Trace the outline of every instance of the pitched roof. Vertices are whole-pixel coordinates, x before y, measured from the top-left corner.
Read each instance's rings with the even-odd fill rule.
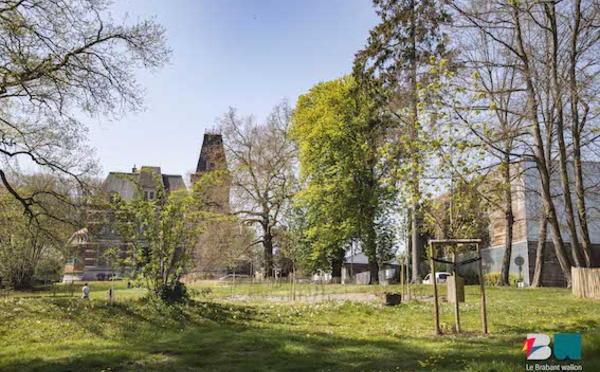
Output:
[[[168,192],[186,188],[182,175],[171,175],[161,174],[161,167],[154,167],[142,166],[140,172],[110,172],[104,183],[104,189],[110,193],[116,193],[121,196],[124,200],[130,200],[134,199],[137,193],[138,189],[137,185],[146,188],[156,189],[157,187],[155,175],[157,175],[158,179]]]
[[[173,191],[186,188],[186,186],[181,175],[164,175],[162,176],[163,180],[163,183],[165,187],[168,191]]]
[[[104,183],[104,188],[106,192],[112,193],[116,193],[125,200],[131,200],[135,197],[137,190],[136,183],[140,182],[139,181],[139,173],[111,172],[110,172],[106,179]]]
[[[149,166],[142,166],[139,175],[139,180],[138,178],[139,185],[145,188],[157,188],[157,181],[160,181],[162,183],[161,171],[161,167]],[[163,183],[161,186],[165,186]]]
[[[347,264],[353,263],[354,264],[368,264],[369,262],[368,258],[364,253],[360,252],[359,252],[352,255],[348,255],[345,259]],[[393,259],[388,261],[384,262],[385,264],[392,265],[399,265],[398,261],[395,259]]]

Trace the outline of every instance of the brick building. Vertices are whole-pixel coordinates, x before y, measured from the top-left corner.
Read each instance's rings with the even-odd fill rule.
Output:
[[[120,240],[111,227],[105,224],[106,211],[91,207],[86,212],[89,221],[86,227],[75,232],[67,243],[73,247],[74,257],[65,264],[63,281],[82,280],[86,281],[103,280],[113,274],[104,257],[106,249],[120,245]],[[152,200],[158,197],[158,189],[162,187],[167,193],[177,190],[186,188],[185,184],[181,175],[163,174],[160,167],[150,166],[143,166],[140,170],[133,168],[131,172],[110,172],[102,186],[102,192],[107,198],[112,194],[117,194],[126,201],[141,198]]]

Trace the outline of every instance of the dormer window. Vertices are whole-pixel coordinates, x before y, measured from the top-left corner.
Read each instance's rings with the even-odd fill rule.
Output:
[[[155,198],[155,192],[153,191],[144,191],[144,200],[154,200]]]

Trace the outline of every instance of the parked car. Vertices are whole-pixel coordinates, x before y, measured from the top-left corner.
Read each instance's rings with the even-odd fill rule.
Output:
[[[451,276],[451,274],[447,272],[436,272],[436,282],[439,283],[445,283],[447,278],[447,277]],[[432,280],[431,279],[431,274],[429,274],[424,278],[423,283],[424,284],[433,284]]]

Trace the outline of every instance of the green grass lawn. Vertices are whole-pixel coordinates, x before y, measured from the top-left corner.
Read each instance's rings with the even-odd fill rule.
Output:
[[[289,285],[236,285],[235,294],[252,295],[251,300],[234,302],[224,299],[233,292],[230,285],[212,285],[212,292],[195,295],[193,303],[182,310],[167,308],[157,309],[143,299],[142,289],[130,289],[122,282],[116,284],[116,303],[106,303],[107,283],[92,283],[92,301],[83,301],[59,290],[55,297],[47,288],[42,293],[13,295],[0,299],[0,371],[407,371],[524,371],[526,362],[521,346],[527,333],[581,332],[583,336],[583,371],[600,371],[600,301],[578,299],[565,289],[547,289],[487,288],[490,335],[481,335],[478,287],[470,286],[466,289],[467,302],[461,305],[461,317],[464,334],[456,335],[451,332],[454,319],[452,306],[444,302],[441,306],[441,322],[445,335],[434,337],[432,330],[432,301],[414,301],[395,307],[385,307],[376,302],[327,301],[319,303],[263,301],[259,296],[285,296],[290,290]],[[305,285],[296,287],[298,292],[310,295],[326,293],[381,292],[384,287],[330,285],[326,286]],[[430,293],[431,287],[414,288],[423,295]],[[559,363],[552,358],[546,363]],[[73,292],[79,296],[80,286]]]

